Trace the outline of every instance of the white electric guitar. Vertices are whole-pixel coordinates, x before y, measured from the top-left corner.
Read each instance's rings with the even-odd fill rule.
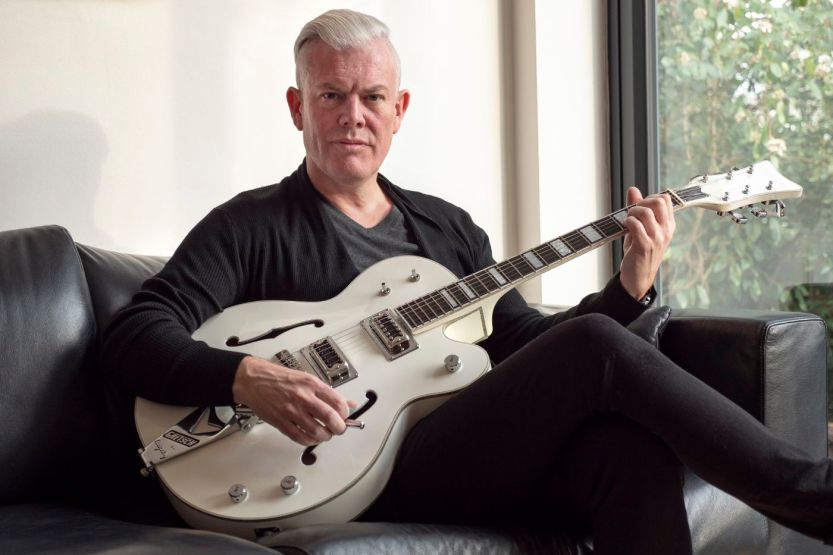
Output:
[[[487,372],[491,365],[485,350],[474,344],[490,335],[493,307],[502,294],[519,284],[625,234],[626,207],[606,217],[461,279],[432,260],[412,256],[394,257],[371,266],[337,296],[325,302],[260,301],[233,306],[207,320],[192,336],[215,347],[244,352],[317,376],[360,405],[351,416],[351,428],[326,443],[306,448],[292,441],[242,407],[175,407],[137,399],[134,418],[144,448],[140,451],[147,473],[156,473],[178,513],[193,527],[224,532],[269,544],[272,536],[282,529],[351,520],[365,510],[381,492],[391,472],[396,453],[410,427],[440,403]],[[783,198],[800,196],[803,188],[780,175],[770,162],[762,162],[722,174],[698,176],[682,189],[667,191],[676,209],[699,207],[730,215],[737,224],[747,221],[740,209],[748,207],[754,217],[783,216]]]

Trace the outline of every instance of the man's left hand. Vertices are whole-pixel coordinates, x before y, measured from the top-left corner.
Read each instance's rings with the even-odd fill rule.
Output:
[[[635,186],[627,190],[627,205],[632,205],[624,222],[627,232],[624,241],[624,253],[620,268],[620,280],[623,287],[634,299],[641,300],[650,290],[653,285],[665,252],[672,239],[675,229],[674,211],[670,197],[666,194],[653,195],[643,198],[641,193]]]

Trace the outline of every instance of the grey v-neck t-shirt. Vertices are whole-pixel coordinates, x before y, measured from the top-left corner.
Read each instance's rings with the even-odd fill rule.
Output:
[[[332,222],[340,238],[343,242],[357,270],[361,272],[376,262],[393,256],[404,255],[419,255],[419,246],[407,226],[402,212],[394,204],[388,215],[373,228],[365,228],[340,211],[328,202],[322,199],[325,212]]]

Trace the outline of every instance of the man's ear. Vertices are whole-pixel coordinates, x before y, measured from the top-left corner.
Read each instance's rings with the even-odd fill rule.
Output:
[[[300,90],[294,87],[288,87],[286,94],[286,98],[294,125],[299,131],[303,129],[303,121],[301,113],[301,107],[302,103]]]
[[[405,113],[409,105],[410,99],[410,92],[406,89],[399,91],[397,100],[395,106],[395,118],[394,122],[393,133],[397,133],[401,126]]]

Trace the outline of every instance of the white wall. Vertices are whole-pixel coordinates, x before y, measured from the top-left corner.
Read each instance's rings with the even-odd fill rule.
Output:
[[[299,133],[292,127],[284,101],[285,88],[295,80],[291,46],[303,23],[331,7],[347,7],[374,14],[389,24],[403,63],[403,85],[412,91],[412,104],[382,171],[400,185],[436,194],[466,208],[491,237],[496,259],[511,255],[608,213],[604,2],[562,0],[249,0],[243,3],[229,0],[4,0],[0,2],[0,230],[51,223],[65,225],[79,242],[127,252],[170,254],[184,235],[209,209],[242,190],[275,182],[296,168],[304,154]],[[608,253],[592,254],[547,274],[543,282],[525,290],[530,300],[567,306],[603,283],[609,274]]]
[[[331,7],[347,7],[374,14],[389,25],[403,63],[403,85],[412,91],[412,105],[382,171],[400,185],[439,195],[468,209],[491,235],[497,256],[503,256],[503,163],[499,23],[499,0],[429,0],[411,1],[357,0],[254,0],[239,2],[213,0],[139,1],[61,0],[6,0],[0,3],[0,230],[55,222],[68,228],[77,241],[123,251],[170,254],[190,227],[211,208],[239,191],[275,182],[295,169],[304,155],[300,135],[292,126],[284,100],[285,89],[294,79],[292,44],[303,23]]]
[[[539,176],[540,243],[562,235],[612,212],[610,205],[608,123],[608,108],[605,3],[600,1],[536,1],[537,70]],[[585,295],[602,287],[611,274],[611,249],[607,245],[550,272],[542,278],[542,301],[547,304],[566,306],[574,305]]]

